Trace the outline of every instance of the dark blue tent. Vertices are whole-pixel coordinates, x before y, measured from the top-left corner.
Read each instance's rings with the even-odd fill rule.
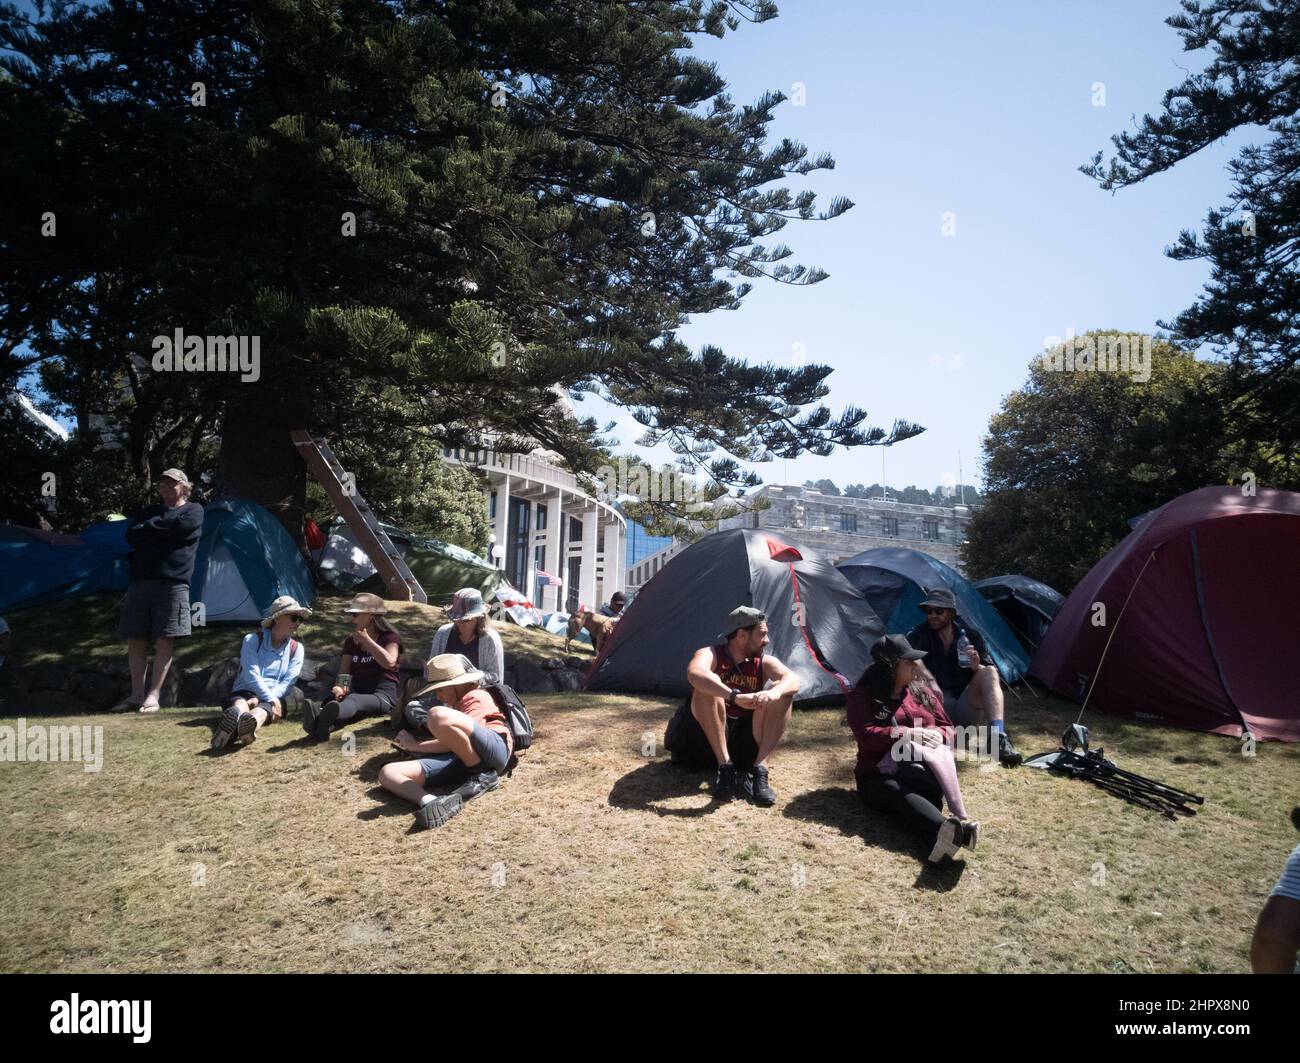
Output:
[[[1065,599],[1061,594],[1042,582],[1020,575],[1001,575],[978,581],[975,586],[1003,617],[1029,654],[1034,654]]]
[[[863,594],[890,633],[905,634],[925,618],[918,607],[930,590],[945,588],[954,593],[961,618],[981,634],[1003,680],[1008,683],[1016,682],[1028,671],[1029,657],[1004,619],[970,582],[954,569],[930,555],[904,548],[878,548],[865,551],[839,563],[837,567],[857,590]]]
[[[120,532],[114,532],[112,521],[90,526],[81,536],[57,535],[12,525],[0,525],[0,612],[44,604],[70,597],[126,589],[130,569],[124,555],[128,549]]]

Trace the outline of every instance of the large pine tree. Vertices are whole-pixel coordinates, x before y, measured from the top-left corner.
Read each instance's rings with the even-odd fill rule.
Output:
[[[554,386],[603,394],[724,484],[744,480],[733,460],[897,441],[920,429],[900,421],[882,431],[851,405],[836,416],[823,405],[828,367],[753,365],[710,347],[693,353],[674,334],[688,316],[737,305],[757,277],[789,284],[817,283],[823,272],[787,263],[790,248],[769,240],[792,219],[834,218],[852,205],[840,198],[819,212],[811,192],[792,192],[778,182],[834,165],[791,140],[765,143],[780,92],[737,105],[716,69],[689,54],[693,35],[724,33],[776,15],[768,0],[604,3],[599,0],[254,0],[114,0],[92,7],[53,0],[31,18],[6,5],[0,14],[0,98],[6,191],[0,287],[0,388],[39,370],[44,390],[89,433],[99,416],[124,431],[131,463],[143,483],[206,431],[220,433],[219,485],[275,508],[292,528],[300,521],[305,472],[286,436],[292,426],[386,441],[400,466],[405,434],[418,424],[452,446],[495,432],[503,448],[542,444],[587,470],[601,461],[596,423],[559,416]],[[154,336],[259,336],[260,377],[150,371]]]
[[[1165,21],[1183,37],[1185,51],[1210,51],[1205,67],[1165,93],[1160,114],[1144,116],[1136,130],[1113,136],[1114,154],[1107,162],[1100,151],[1083,170],[1108,190],[1125,188],[1176,167],[1178,163],[1237,130],[1251,129],[1253,143],[1241,149],[1229,167],[1233,194],[1222,206],[1208,210],[1201,235],[1185,229],[1166,253],[1175,259],[1209,261],[1213,275],[1195,304],[1171,322],[1160,324],[1186,345],[1208,344],[1222,354],[1231,371],[1229,400],[1242,416],[1231,418],[1239,426],[1256,426],[1262,414],[1267,431],[1291,459],[1280,470],[1276,486],[1300,486],[1300,382],[1300,119],[1300,0],[1182,0],[1182,12]]]

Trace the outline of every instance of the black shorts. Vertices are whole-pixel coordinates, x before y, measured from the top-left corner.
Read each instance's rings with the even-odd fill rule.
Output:
[[[677,711],[669,723],[665,736],[665,747],[672,755],[673,762],[692,770],[716,770],[718,764],[707,737],[691,711],[689,698]],[[738,718],[727,717],[726,728],[727,750],[734,765],[742,772],[752,767],[757,757],[758,749],[752,732],[753,712],[746,711]]]

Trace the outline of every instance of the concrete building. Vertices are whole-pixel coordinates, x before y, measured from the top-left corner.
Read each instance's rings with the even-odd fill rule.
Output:
[[[584,491],[574,474],[560,467],[549,452],[539,450],[527,455],[501,454],[487,447],[480,449],[443,449],[445,461],[478,469],[487,476],[485,502],[492,527],[492,556],[509,580],[542,610],[574,611],[580,603],[596,609],[616,591],[625,589],[624,572],[627,534],[625,518],[612,505]],[[563,587],[539,587],[536,574],[540,569],[565,581]]]
[[[771,530],[776,536],[784,532],[801,543],[819,550],[834,563],[873,547],[905,547],[926,553],[961,571],[959,552],[971,514],[967,506],[930,506],[901,503],[877,498],[864,499],[825,495],[814,489],[791,485],[764,485],[751,498],[768,500],[770,507],[721,520],[719,530],[745,527]],[[627,575],[627,587],[636,591],[647,581],[684,545],[675,543],[631,567]]]

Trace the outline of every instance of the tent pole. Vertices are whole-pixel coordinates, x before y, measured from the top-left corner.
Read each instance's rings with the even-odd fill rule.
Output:
[[[1156,555],[1158,547],[1152,549],[1152,551],[1139,573],[1125,599],[1124,603],[1107,640],[1080,710],[1075,722],[1077,724],[1081,719],[1094,689],[1107,653],[1122,618],[1141,578],[1150,562]]]

